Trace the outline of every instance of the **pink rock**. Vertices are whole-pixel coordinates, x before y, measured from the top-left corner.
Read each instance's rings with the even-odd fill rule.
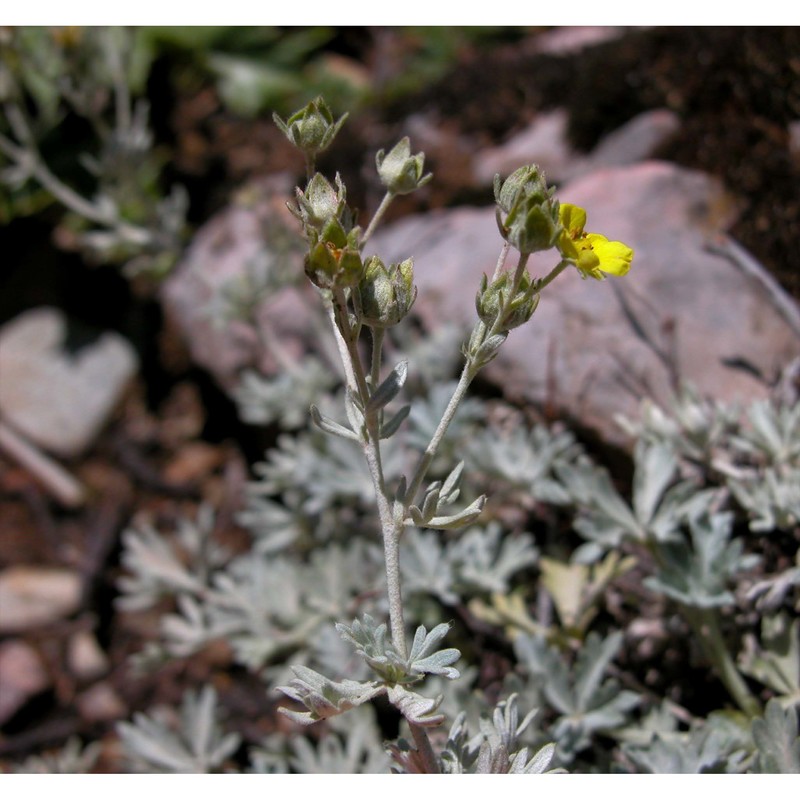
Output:
[[[13,716],[25,703],[31,697],[50,687],[50,679],[37,653],[30,645],[18,640],[9,640],[0,644],[0,725]]]
[[[57,309],[44,307],[25,312],[3,327],[0,334],[0,411],[6,421],[36,444],[58,455],[69,457],[80,454],[91,444],[120,398],[137,368],[137,357],[129,343],[119,335],[109,331],[102,333],[98,339],[72,354],[65,353],[63,346],[67,333],[67,318]]]
[[[216,216],[199,231],[181,262],[165,283],[161,295],[166,310],[188,344],[193,360],[211,373],[224,388],[230,389],[236,384],[238,374],[242,369],[259,367],[269,372],[275,367],[264,354],[254,329],[243,323],[223,320],[214,310],[226,288],[243,279],[259,259],[287,258],[293,261],[298,275],[302,275],[302,261],[297,252],[279,249],[300,236],[296,221],[288,212],[285,203],[293,197],[293,184],[287,176],[276,175],[241,192],[232,205]],[[280,331],[281,345],[294,357],[300,357],[305,350],[306,325],[307,315],[301,293],[292,288],[286,288],[259,305],[257,313],[259,324]],[[280,232],[281,243],[276,240],[276,232]]]
[[[532,321],[511,333],[497,360],[488,367],[488,376],[503,386],[506,393],[537,403],[547,402],[612,440],[621,441],[621,434],[611,419],[617,412],[636,416],[640,399],[647,394],[664,403],[675,375],[694,383],[702,393],[724,400],[746,400],[766,395],[766,386],[741,364],[750,364],[771,379],[800,352],[800,341],[760,277],[742,272],[731,260],[709,251],[709,245],[733,222],[735,206],[715,179],[668,163],[648,162],[595,172],[560,188],[558,198],[587,208],[588,229],[628,243],[636,252],[630,275],[604,281],[584,280],[571,268],[547,288]],[[419,295],[415,309],[430,326],[453,320],[471,326],[475,318],[474,298],[482,272],[491,275],[502,243],[496,227],[493,207],[481,209],[459,209],[403,220],[382,232],[371,243],[387,262],[414,255]],[[534,274],[545,275],[559,258],[553,253],[530,260]]]

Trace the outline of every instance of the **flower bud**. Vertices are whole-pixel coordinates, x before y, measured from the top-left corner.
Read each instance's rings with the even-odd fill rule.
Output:
[[[503,237],[513,246],[522,253],[529,253],[549,249],[554,246],[561,231],[558,201],[553,198],[554,189],[548,188],[544,175],[535,164],[517,170],[503,182],[497,175],[494,183],[498,226]]]
[[[346,190],[338,173],[335,178],[336,190],[324,176],[316,172],[303,192],[298,186],[296,190],[297,205],[289,207],[292,212],[303,224],[305,229],[321,230],[330,219],[342,219],[345,210]]]
[[[358,286],[363,322],[370,327],[388,327],[396,324],[406,316],[416,299],[417,290],[413,283],[413,260],[408,259],[399,264],[393,264],[388,269],[376,255],[367,262],[363,276]]]
[[[387,155],[381,149],[376,155],[376,165],[381,182],[387,187],[388,191],[395,195],[407,194],[426,184],[432,177],[431,172],[423,176],[424,164],[424,152],[412,156],[410,152],[410,141],[408,137],[403,137]]]
[[[347,233],[337,219],[332,218],[325,226],[320,236],[314,237],[308,254],[305,261],[305,272],[309,279],[316,285],[322,288],[354,286],[362,276],[364,267],[359,248],[360,229],[356,228]]]
[[[328,147],[338,132],[348,115],[344,114],[339,120],[335,122],[331,111],[321,96],[309,102],[303,109],[296,112],[285,121],[276,114],[272,114],[274,122],[293,144],[303,151],[307,156],[312,158]]]
[[[484,274],[481,284],[481,288],[476,296],[476,307],[479,317],[489,329],[493,329],[498,333],[506,332],[523,324],[529,320],[538,305],[540,295],[534,292],[534,287],[528,272],[524,272],[519,286],[513,298],[509,298],[513,276],[507,271],[501,273],[490,285]]]

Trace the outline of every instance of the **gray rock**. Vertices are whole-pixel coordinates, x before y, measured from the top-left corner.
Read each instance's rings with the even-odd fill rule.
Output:
[[[630,244],[636,253],[631,271],[624,279],[582,280],[575,270],[565,272],[547,289],[532,321],[511,333],[497,360],[488,367],[488,376],[502,385],[508,395],[554,406],[613,441],[623,441],[611,418],[617,413],[636,415],[640,399],[647,394],[664,403],[677,377],[693,382],[704,394],[724,400],[746,400],[766,395],[766,387],[751,370],[772,378],[800,352],[800,342],[763,280],[739,269],[733,260],[709,251],[709,245],[729,227],[735,215],[735,205],[713,178],[667,163],[649,162],[595,172],[560,188],[559,199],[588,209],[587,229]],[[430,327],[449,321],[471,326],[475,318],[474,298],[482,272],[492,274],[501,244],[492,208],[459,209],[405,219],[379,233],[370,244],[386,260],[396,261],[414,254],[419,295],[415,309]],[[556,255],[531,259],[533,274],[543,275],[557,263]]]
[[[67,318],[57,309],[43,307],[23,313],[3,327],[0,334],[0,411],[5,421],[38,445],[60,456],[69,457],[78,455],[90,445],[101,429],[137,369],[137,356],[128,342],[116,333],[104,332],[94,341],[71,354],[66,352],[63,347],[67,332]]]
[[[82,582],[78,573],[64,568],[27,566],[21,565],[8,568],[0,573],[0,634],[15,633],[51,623],[68,617],[79,608],[81,600]]]

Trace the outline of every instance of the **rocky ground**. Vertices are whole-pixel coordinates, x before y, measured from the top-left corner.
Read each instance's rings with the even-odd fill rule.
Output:
[[[415,256],[422,324],[465,320],[481,273],[492,269],[499,248],[491,203],[491,176],[530,160],[544,164],[562,198],[590,208],[589,227],[632,244],[637,256],[625,285],[590,286],[571,274],[537,313],[538,328],[515,338],[488,378],[518,403],[533,403],[571,421],[597,440],[625,447],[610,421],[613,411],[631,412],[646,392],[663,397],[683,378],[713,397],[746,399],[763,395],[800,351],[800,273],[796,242],[800,221],[800,29],[702,29],[516,31],[486,51],[466,48],[448,74],[399,98],[382,97],[351,116],[348,132],[321,164],[326,171],[342,171],[357,207],[373,207],[376,188],[363,178],[375,151],[408,133],[436,176],[430,189],[396,206],[376,246],[387,260]],[[0,232],[5,267],[0,279],[0,762],[11,763],[78,734],[106,742],[100,769],[119,768],[113,723],[157,701],[175,702],[186,684],[213,673],[223,655],[213,652],[146,677],[131,676],[126,659],[140,648],[152,621],[114,611],[121,534],[137,514],[168,526],[206,501],[218,509],[217,532],[233,548],[246,546],[247,536],[233,522],[248,471],[277,432],[242,425],[226,392],[233,375],[256,358],[231,332],[214,328],[198,313],[198,293],[244,262],[254,246],[259,216],[273,214],[300,167],[269,120],[240,120],[224,109],[208,86],[177,94],[169,114],[158,82],[150,86],[159,135],[173,150],[173,176],[191,187],[197,232],[183,261],[159,293],[146,295],[109,268],[87,268],[75,254],[59,251],[52,234],[58,211],[15,221]],[[415,44],[390,32],[363,32],[340,36],[338,57],[369,73],[402,68],[405,49]],[[279,331],[303,348],[303,321],[288,313]],[[241,186],[257,187],[262,204],[230,199]],[[254,725],[260,710],[241,702],[242,723]],[[227,243],[224,260],[213,255],[221,234]],[[293,308],[287,295],[272,307]]]

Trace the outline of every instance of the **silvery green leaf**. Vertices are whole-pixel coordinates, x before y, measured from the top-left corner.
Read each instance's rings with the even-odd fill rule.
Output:
[[[764,717],[753,721],[752,730],[758,753],[754,770],[761,773],[800,774],[800,736],[798,732],[798,718],[795,706],[783,709],[778,699],[772,699],[767,705]]]
[[[424,527],[440,530],[454,530],[465,526],[476,520],[481,513],[486,501],[486,496],[482,495],[461,511],[453,515],[434,517],[422,523],[414,523]]]
[[[747,592],[747,600],[751,601],[756,600],[756,607],[763,611],[774,611],[782,605],[786,596],[793,587],[800,586],[800,550],[795,557],[796,566],[786,570],[776,575],[767,577],[753,584]]]
[[[369,706],[363,706],[351,713],[331,718],[330,730],[313,744],[307,736],[293,736],[290,743],[293,754],[290,759],[291,766],[296,773],[304,775],[315,774],[385,774],[389,771],[390,761],[384,749],[383,738],[374,720],[374,714]]]
[[[454,605],[459,601],[459,595],[453,588],[456,582],[451,560],[445,552],[445,546],[438,534],[421,532],[415,528],[406,532],[400,556],[404,590],[408,594],[424,593],[436,596],[445,604]]]
[[[444,502],[454,502],[457,497],[457,488],[463,472],[464,465],[464,461],[460,461],[450,473],[442,484],[440,492],[440,496],[443,498]]]
[[[677,459],[671,448],[662,444],[648,445],[641,440],[636,444],[635,457],[636,467],[633,486],[633,507],[635,518],[645,525],[651,520],[664,493],[672,481],[677,469]]]
[[[18,774],[83,774],[92,772],[102,752],[103,746],[102,741],[95,741],[85,746],[81,742],[77,736],[73,736],[60,749],[30,756],[20,763],[11,765],[11,771]]]
[[[800,620],[795,619],[791,624],[786,614],[780,614],[775,616],[767,615],[762,618],[760,642],[751,634],[746,635],[744,641],[745,648],[738,658],[738,663],[742,672],[767,686],[779,695],[784,703],[800,701]]]
[[[366,415],[371,415],[382,409],[395,398],[404,385],[408,372],[408,361],[402,361],[394,367],[394,368],[383,382],[375,390],[371,395],[367,403],[365,411]]]
[[[441,696],[434,698],[426,698],[411,691],[401,684],[398,684],[387,688],[387,696],[390,701],[410,723],[426,727],[434,727],[440,725],[444,719],[444,714],[436,713],[441,701]]]
[[[575,669],[575,708],[582,710],[588,709],[592,698],[596,693],[600,686],[608,666],[616,655],[622,643],[623,635],[619,630],[603,640],[591,636],[591,641],[587,640],[586,646],[579,652]]]
[[[528,749],[524,748],[515,754],[512,760],[509,770],[509,774],[543,774],[547,772],[555,754],[556,746],[554,743],[549,743],[540,748],[529,760],[528,757]]]
[[[504,593],[509,590],[512,575],[536,563],[539,554],[529,533],[508,534],[495,520],[486,527],[478,526],[472,527],[447,546],[447,557],[461,590]]]
[[[623,746],[625,754],[645,773],[658,774],[697,774],[722,773],[741,770],[730,770],[728,766],[733,754],[724,734],[708,725],[688,732],[667,737],[661,734],[656,733],[648,744],[635,747]]]
[[[117,583],[123,594],[116,602],[124,609],[141,609],[152,605],[163,596],[181,593],[193,595],[202,594],[207,588],[210,574],[230,558],[230,554],[213,541],[214,516],[209,507],[203,506],[199,509],[195,522],[183,517],[179,519],[173,536],[165,536],[145,521],[123,532],[123,550],[121,561],[127,572]]]
[[[768,467],[754,475],[738,479],[728,477],[727,484],[738,503],[746,510],[750,519],[749,529],[758,532],[766,532],[778,529],[783,530],[790,530],[800,522],[800,467],[785,467],[781,469]]]
[[[478,348],[473,357],[476,365],[484,366],[495,358],[500,348],[507,338],[509,333],[503,333],[494,335],[485,340]]]
[[[692,518],[689,523],[691,544],[685,542],[662,545],[660,549],[661,559],[656,574],[645,579],[645,585],[686,605],[701,608],[708,608],[730,604],[735,599],[727,586],[738,573],[753,568],[758,561],[758,556],[743,555],[743,543],[741,539],[731,540],[733,517],[730,513],[719,513]]]
[[[357,442],[360,441],[358,436],[352,430],[348,429],[323,415],[315,405],[310,405],[310,413],[312,420],[322,431],[346,439]]]
[[[422,519],[426,521],[431,519],[434,515],[439,505],[439,500],[441,484],[438,480],[428,486],[426,490],[421,513]]]
[[[539,749],[532,758],[528,759],[529,747],[520,743],[519,738],[536,715],[535,711],[529,712],[520,724],[517,706],[517,695],[513,694],[505,701],[500,702],[490,715],[483,713],[480,723],[480,734],[470,738],[466,714],[462,712],[457,717],[449,732],[448,740],[440,759],[443,772],[447,774],[528,774],[546,772],[555,751],[555,745],[549,744]]]
[[[298,361],[295,369],[283,371],[269,377],[253,370],[245,370],[232,393],[242,420],[251,424],[264,425],[277,422],[285,429],[301,428],[306,422],[305,410],[312,401],[331,389],[334,379],[332,372],[315,358],[309,356]]]
[[[621,645],[622,633],[613,634],[604,640],[595,633],[590,633],[571,669],[555,648],[548,646],[543,637],[518,636],[514,644],[519,661],[539,684],[548,703],[561,714],[555,721],[550,733],[557,742],[560,756],[563,761],[570,761],[580,751],[590,746],[596,734],[618,728],[626,722],[630,712],[640,703],[640,697],[632,692],[620,689],[614,680],[604,679],[610,663]]]
[[[520,432],[519,427],[515,424],[511,430],[501,430],[491,427],[479,430],[466,443],[470,468],[488,476],[502,480],[500,488],[507,486],[543,501],[563,505],[570,502],[569,492],[555,478],[554,466],[559,463],[571,463],[581,451],[581,447],[576,444],[574,435],[568,431],[537,425],[523,436]]]
[[[296,676],[287,686],[277,688],[292,699],[306,706],[307,712],[298,712],[283,707],[279,708],[280,712],[301,725],[308,725],[320,720],[330,718],[362,704],[384,692],[386,687],[375,681],[365,682],[347,680],[335,682],[306,667],[296,666],[292,668]]]
[[[797,466],[800,459],[800,408],[797,404],[789,405],[780,405],[768,399],[755,401],[748,409],[747,414],[749,428],[743,428],[738,435],[732,437],[732,442],[735,447],[747,455],[759,456],[772,466],[785,465]]]
[[[216,692],[210,687],[206,687],[198,693],[187,692],[182,703],[179,730],[172,730],[154,711],[151,715],[134,714],[133,723],[121,722],[117,729],[128,757],[135,767],[149,771],[175,773],[207,773],[217,771],[239,746],[240,738],[237,734],[223,734],[218,721]]]
[[[450,666],[460,658],[460,652],[454,648],[435,651],[436,646],[448,633],[450,625],[442,622],[427,634],[424,626],[419,626],[416,630],[408,660],[409,666],[408,674],[412,676],[421,676],[425,674],[441,675],[451,680],[459,677],[459,671]]]
[[[382,422],[380,429],[380,439],[387,439],[394,435],[405,420],[409,415],[411,409],[411,405],[404,406],[386,422]]]
[[[416,399],[409,416],[408,441],[410,446],[421,451],[425,450],[434,434],[452,397],[457,384],[453,382],[435,384],[425,397]],[[447,465],[447,470],[451,469],[451,465],[459,460],[454,453],[455,443],[460,441],[486,420],[486,408],[482,401],[468,396],[460,405],[457,413],[448,429],[448,433],[439,449],[436,461]]]

